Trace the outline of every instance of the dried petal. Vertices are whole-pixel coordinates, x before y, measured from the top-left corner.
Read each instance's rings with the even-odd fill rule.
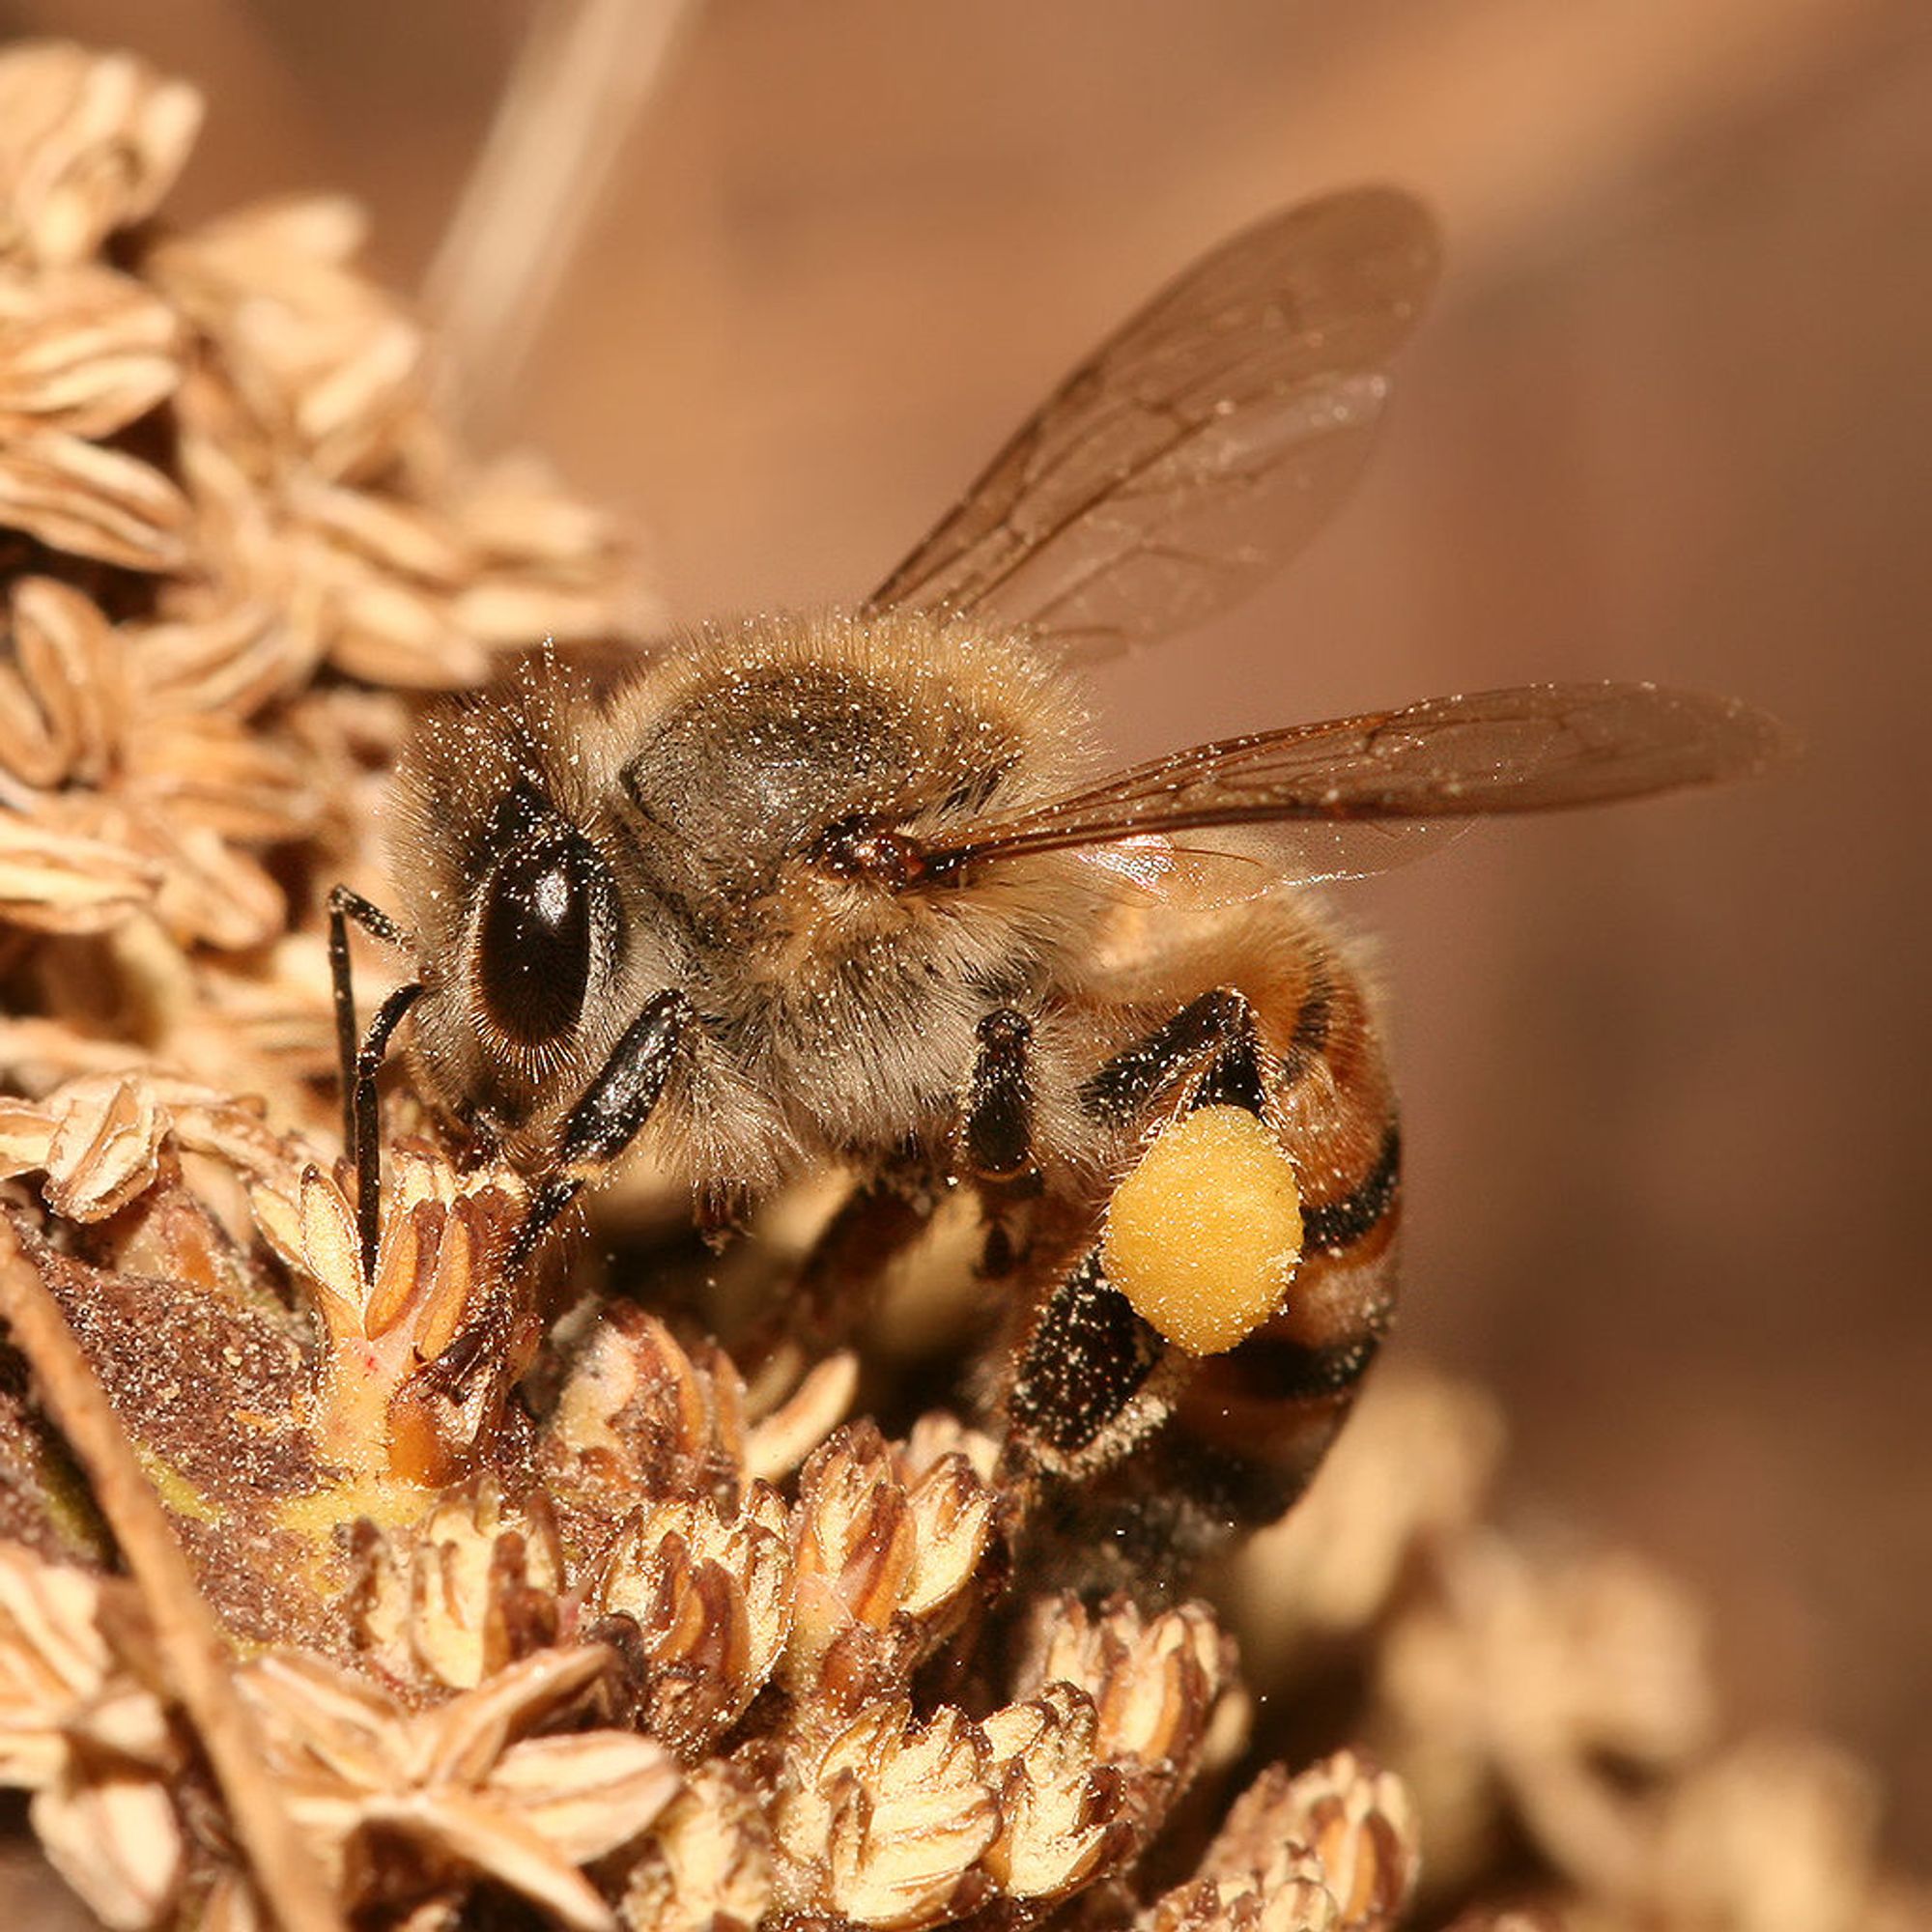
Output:
[[[298,688],[313,670],[318,654],[308,635],[269,599],[241,597],[207,615],[150,625],[138,632],[131,668],[149,703],[158,711],[222,713],[239,718],[250,717],[271,698]]]
[[[85,265],[44,275],[0,270],[0,424],[12,435],[45,427],[91,439],[109,435],[147,412],[172,392],[181,376],[182,327],[173,311],[141,284],[102,267]]]
[[[152,900],[164,878],[160,867],[153,861],[107,839],[51,829],[0,809],[0,919],[43,932],[85,934],[109,930]]]
[[[550,1649],[507,1666],[479,1688],[466,1692],[435,1713],[436,1722],[423,1732],[423,1776],[431,1781],[481,1779],[515,1736],[568,1705],[611,1667],[610,1652],[597,1644]]]
[[[148,1082],[136,1076],[96,1076],[65,1089],[48,1154],[46,1197],[56,1212],[82,1223],[104,1219],[148,1187],[155,1179],[166,1120]]]
[[[31,1823],[50,1862],[99,1918],[118,1932],[145,1932],[170,1915],[186,1861],[178,1820],[165,1789],[153,1775],[104,1763],[96,1765],[75,1760],[61,1778],[37,1794],[30,1807]]]
[[[759,1418],[747,1436],[743,1457],[748,1475],[774,1482],[787,1474],[818,1445],[848,1410],[858,1385],[859,1364],[855,1352],[843,1350],[813,1365],[784,1403]]]
[[[162,80],[140,61],[124,54],[96,55],[67,43],[42,42],[17,45],[0,56],[0,208],[6,211],[0,252],[50,265],[77,262],[94,251],[108,234],[151,213],[173,183],[198,129],[202,109],[199,95],[182,83]]]
[[[38,430],[0,441],[0,526],[25,530],[50,547],[138,571],[164,571],[182,567],[187,560],[190,507],[174,484],[143,462],[55,429]]]
[[[92,783],[104,776],[118,734],[123,667],[116,639],[99,610],[80,592],[50,578],[29,577],[15,582],[11,602],[15,664],[0,666],[0,762],[29,785],[48,790],[71,780]]]
[[[513,1808],[570,1861],[579,1865],[599,1859],[635,1839],[653,1822],[679,1789],[682,1781],[672,1757],[656,1741],[612,1729],[523,1742],[510,1747],[484,1780],[483,1791]]]
[[[409,1791],[373,1797],[361,1808],[362,1821],[397,1836],[414,1840],[438,1862],[454,1861],[526,1897],[573,1932],[616,1932],[617,1921],[609,1905],[541,1833],[502,1807],[456,1788],[432,1792]]]

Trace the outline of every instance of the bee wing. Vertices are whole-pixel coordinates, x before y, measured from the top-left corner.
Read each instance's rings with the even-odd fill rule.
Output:
[[[1773,719],[1736,700],[1636,683],[1531,686],[1431,699],[1394,710],[1222,741],[1168,754],[1090,787],[975,827],[925,860],[937,871],[1047,850],[1093,849],[1097,860],[1147,887],[1203,903],[1253,896],[1277,885],[1378,872],[1421,855],[1471,818],[1556,810],[1670,790],[1761,771],[1789,751],[1789,737]]]
[[[1277,213],[1235,237],[1178,278],[1078,368],[1017,433],[951,513],[870,597],[868,610],[905,605],[988,616],[1076,657],[1094,659],[1192,625],[1236,600],[1311,538],[1345,495],[1361,466],[1387,389],[1380,366],[1408,333],[1438,270],[1435,224],[1416,201],[1389,187],[1365,187]]]

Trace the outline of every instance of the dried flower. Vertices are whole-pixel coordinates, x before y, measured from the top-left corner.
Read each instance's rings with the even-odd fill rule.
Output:
[[[357,1474],[434,1482],[446,1479],[459,1457],[451,1442],[473,1441],[497,1392],[488,1380],[452,1419],[422,1385],[420,1374],[496,1293],[508,1295],[496,1271],[504,1240],[526,1190],[508,1170],[460,1175],[431,1148],[405,1144],[385,1165],[381,1236],[373,1272],[363,1276],[355,1206],[336,1178],[308,1163],[294,1187],[263,1184],[252,1195],[257,1224],[276,1254],[304,1279],[329,1341],[312,1430],[322,1452]],[[526,1310],[503,1336],[512,1378],[535,1341]]]
[[[1414,1889],[1417,1863],[1414,1815],[1399,1781],[1345,1751],[1292,1779],[1280,1767],[1265,1774],[1236,1804],[1194,1880],[1164,1896],[1143,1919],[1144,1932],[1208,1932],[1208,1928],[1256,1926],[1270,1932],[1382,1932],[1398,1922]]]
[[[31,1822],[50,1861],[100,1919],[115,1928],[144,1928],[159,1923],[173,1904],[185,1867],[185,1845],[167,1785],[176,1764],[172,1739],[160,1702],[137,1684],[112,1651],[101,1630],[102,1582],[79,1570],[53,1567],[15,1548],[0,1545],[0,1783],[32,1790]]]
[[[685,1788],[653,1826],[630,1870],[619,1911],[626,1932],[749,1932],[763,1920],[772,1903],[775,1880],[771,1830],[753,1780],[730,1762],[714,1760],[689,1776]]]
[[[284,1780],[297,1822],[323,1843],[349,1896],[370,1884],[392,1896],[402,1881],[390,1861],[376,1874],[363,1864],[372,1833],[386,1845],[406,1845],[414,1894],[432,1898],[478,1873],[531,1900],[563,1925],[588,1932],[611,1932],[616,1920],[609,1905],[576,1870],[639,1836],[679,1788],[677,1774],[662,1746],[628,1733],[596,1730],[537,1739],[523,1735],[577,1698],[607,1666],[607,1655],[597,1647],[551,1650],[498,1671],[488,1684],[425,1712],[409,1714],[376,1690],[301,1655],[270,1655],[245,1669],[242,1686],[263,1720],[272,1771]]]

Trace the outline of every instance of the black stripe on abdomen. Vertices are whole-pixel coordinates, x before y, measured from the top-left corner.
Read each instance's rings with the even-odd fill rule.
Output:
[[[1303,1251],[1336,1255],[1371,1232],[1387,1212],[1398,1190],[1401,1161],[1400,1129],[1392,1122],[1386,1131],[1376,1164],[1357,1186],[1342,1198],[1303,1208]]]

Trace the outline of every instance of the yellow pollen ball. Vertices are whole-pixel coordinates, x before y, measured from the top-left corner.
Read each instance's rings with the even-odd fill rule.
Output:
[[[1303,1230],[1298,1190],[1289,1158],[1265,1124],[1242,1108],[1217,1104],[1198,1109],[1164,1129],[1112,1197],[1101,1251],[1106,1277],[1164,1338],[1194,1355],[1217,1354],[1236,1346],[1282,1303],[1299,1257]]]

